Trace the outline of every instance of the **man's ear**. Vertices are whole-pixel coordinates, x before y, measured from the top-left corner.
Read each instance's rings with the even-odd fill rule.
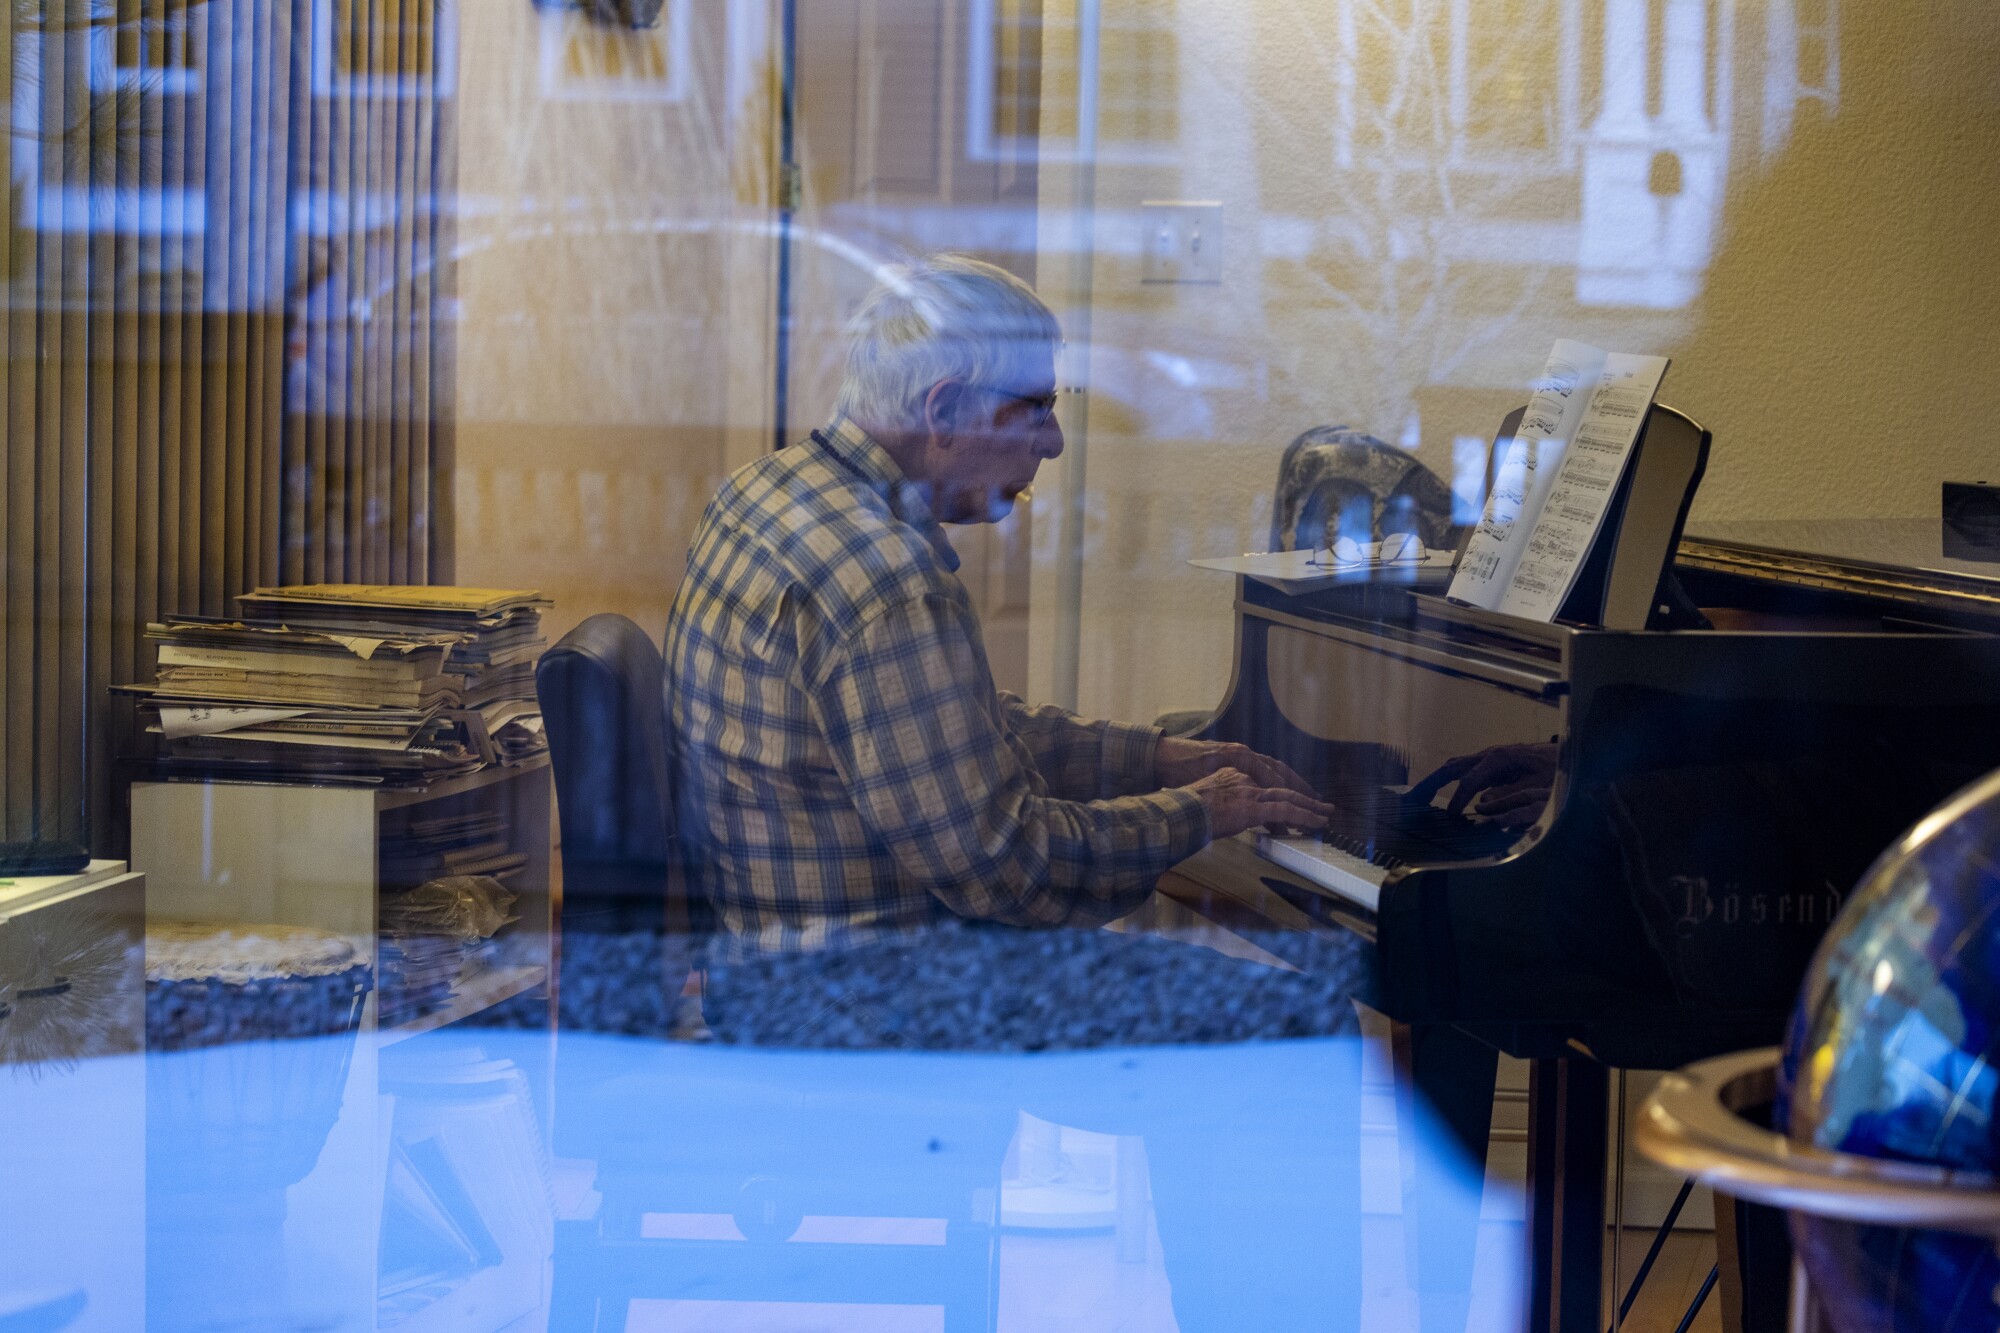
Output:
[[[934,440],[947,443],[959,431],[966,406],[967,388],[961,380],[945,379],[932,386],[924,400],[924,424],[927,432]]]

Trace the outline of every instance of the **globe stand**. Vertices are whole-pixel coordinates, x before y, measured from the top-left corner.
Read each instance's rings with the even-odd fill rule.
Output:
[[[1643,1106],[1634,1136],[1635,1145],[1653,1161],[1710,1186],[1717,1195],[1841,1222],[1908,1229],[1945,1230],[2000,1239],[2000,1190],[1991,1176],[1816,1149],[1753,1123],[1744,1113],[1775,1101],[1780,1048],[1766,1047],[1699,1062],[1666,1077]],[[1820,1333],[1830,1327],[1800,1263],[1793,1260],[1789,1327],[1796,1333]]]

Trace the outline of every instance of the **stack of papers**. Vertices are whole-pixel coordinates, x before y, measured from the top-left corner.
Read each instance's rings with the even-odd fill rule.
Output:
[[[527,858],[509,843],[507,818],[498,811],[475,810],[450,815],[415,817],[384,840],[379,853],[379,871],[384,887],[402,887],[453,876],[480,875],[504,879],[524,866]]]
[[[517,763],[547,748],[534,691],[534,663],[545,644],[538,625],[544,601],[532,591],[360,585],[307,585],[262,589],[238,599],[247,613],[237,618],[181,616],[147,626],[158,652],[154,683],[115,687],[138,697],[146,730],[160,737],[156,767],[167,775],[421,786],[493,763]]]
[[[379,904],[378,971],[378,1022],[385,1027],[396,1026],[446,1005],[459,993],[466,980],[488,967],[493,934],[516,919],[510,912],[516,896],[493,875],[454,875],[426,881],[413,888],[385,888]]]
[[[378,947],[378,1024],[383,1028],[394,1028],[438,1010],[451,1001],[465,968],[467,949],[463,942],[441,936],[385,934]]]

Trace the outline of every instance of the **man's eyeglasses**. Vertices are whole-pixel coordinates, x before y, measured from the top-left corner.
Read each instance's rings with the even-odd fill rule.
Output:
[[[1045,395],[1021,395],[991,386],[975,385],[974,387],[1003,398],[1029,405],[1034,410],[1029,422],[1030,429],[1039,430],[1048,424],[1058,403],[1058,393],[1053,391]]]

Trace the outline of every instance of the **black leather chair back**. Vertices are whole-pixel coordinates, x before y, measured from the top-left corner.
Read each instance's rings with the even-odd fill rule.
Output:
[[[589,917],[608,915],[613,919],[596,923],[611,930],[633,917],[657,921],[668,900],[673,841],[670,752],[663,697],[663,659],[645,632],[629,618],[607,613],[587,618],[541,657],[535,674],[554,773],[562,844],[566,928],[590,928]]]

